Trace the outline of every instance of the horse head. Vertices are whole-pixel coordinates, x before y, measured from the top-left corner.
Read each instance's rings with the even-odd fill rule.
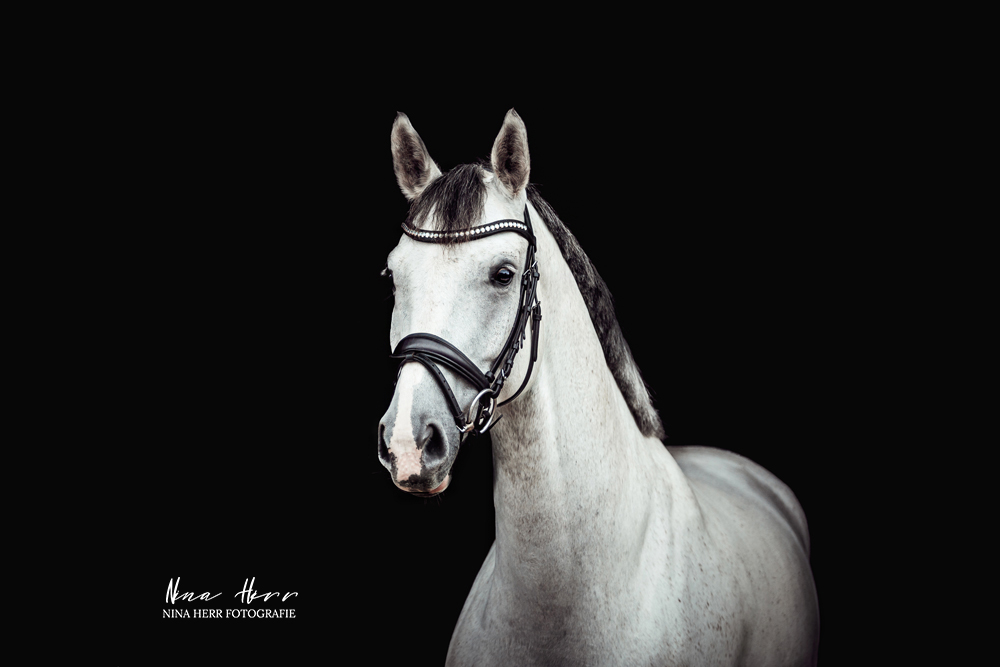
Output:
[[[529,374],[534,355],[516,354],[529,335],[527,323],[532,320],[530,340],[535,344],[540,313],[535,297],[534,237],[528,215],[526,188],[529,174],[529,158],[525,126],[515,111],[510,110],[494,143],[489,164],[463,165],[443,174],[406,116],[398,113],[392,129],[391,142],[394,169],[399,187],[412,204],[398,244],[389,255],[384,275],[392,280],[395,299],[390,330],[390,347],[401,362],[393,398],[378,428],[378,456],[399,488],[414,494],[433,495],[441,492],[450,484],[450,472],[466,436],[487,431],[497,417],[495,406],[520,392]]]

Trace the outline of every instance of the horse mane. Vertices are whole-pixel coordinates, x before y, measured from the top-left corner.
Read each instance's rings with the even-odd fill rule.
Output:
[[[554,237],[576,281],[601,344],[607,364],[640,430],[644,435],[665,438],[664,428],[617,320],[611,293],[575,237],[560,219],[552,207],[543,199],[534,185],[529,184],[526,189],[528,199]],[[434,180],[411,204],[406,221],[409,226],[416,228],[433,213],[437,231],[466,231],[483,216],[487,190],[482,173],[493,171],[487,162],[458,166]]]

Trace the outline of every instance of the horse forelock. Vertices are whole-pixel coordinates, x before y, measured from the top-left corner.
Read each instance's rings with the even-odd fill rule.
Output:
[[[410,227],[445,232],[459,232],[468,230],[483,217],[487,195],[487,187],[484,181],[489,180],[489,170],[484,164],[465,164],[456,167],[432,181],[420,195],[412,201],[406,221]]]
[[[665,438],[664,428],[619,325],[610,291],[575,237],[539,193],[533,184],[526,187],[528,199],[554,237],[577,283],[602,346],[606,361],[643,435]],[[406,221],[410,227],[446,232],[464,232],[483,219],[489,183],[494,173],[487,162],[458,166],[434,180],[411,204]]]

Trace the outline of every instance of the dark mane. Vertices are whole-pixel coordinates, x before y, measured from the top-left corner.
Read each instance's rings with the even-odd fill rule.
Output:
[[[617,321],[611,293],[577,240],[534,186],[529,184],[527,188],[528,199],[553,235],[577,283],[602,346],[606,361],[632,413],[637,425],[644,435],[665,438],[664,429]],[[482,171],[492,171],[487,162],[458,166],[436,179],[412,202],[406,221],[411,227],[427,229],[427,220],[433,211],[436,231],[466,231],[483,217],[487,188],[482,179]]]
[[[623,335],[614,310],[613,298],[607,286],[575,237],[558,217],[554,210],[541,196],[535,186],[528,184],[527,193],[530,203],[541,216],[550,232],[554,237],[574,277],[589,311],[591,319],[603,349],[606,361],[632,413],[638,427],[644,435],[665,438],[664,428],[657,412],[653,407],[650,395]]]

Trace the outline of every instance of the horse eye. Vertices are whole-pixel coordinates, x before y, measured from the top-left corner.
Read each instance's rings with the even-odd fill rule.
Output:
[[[381,271],[380,276],[385,277],[383,278],[388,278],[392,286],[393,295],[395,292],[395,288],[392,271],[386,267]]]
[[[514,277],[514,272],[507,268],[503,267],[498,270],[493,279],[498,283],[502,285],[506,285],[510,284]]]

